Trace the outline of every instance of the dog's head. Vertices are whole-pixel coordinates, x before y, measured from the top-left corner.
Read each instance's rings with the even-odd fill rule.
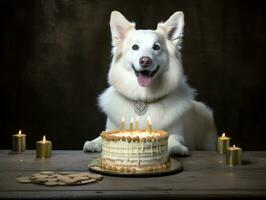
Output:
[[[135,23],[130,23],[122,14],[114,10],[111,15],[110,23],[112,36],[113,50],[113,59],[109,74],[109,83],[115,87],[119,92],[130,98],[137,99],[152,99],[160,97],[167,94],[177,87],[178,84],[182,75],[182,67],[179,49],[181,45],[184,25],[184,16],[182,12],[175,12],[165,23],[159,23],[156,30],[135,30]]]

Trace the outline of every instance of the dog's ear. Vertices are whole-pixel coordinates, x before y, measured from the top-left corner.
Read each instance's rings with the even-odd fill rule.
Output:
[[[184,23],[184,16],[183,12],[179,11],[180,12],[175,12],[166,22],[160,23],[158,24],[157,29],[158,30],[166,32],[168,39],[174,42],[176,45],[181,46],[183,33]]]
[[[112,36],[113,44],[116,45],[125,38],[127,33],[131,30],[135,28],[135,24],[134,23],[130,23],[121,13],[117,11],[113,11],[111,14],[110,22],[111,32]]]

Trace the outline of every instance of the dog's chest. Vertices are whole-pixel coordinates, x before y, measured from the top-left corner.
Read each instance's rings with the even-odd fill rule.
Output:
[[[150,116],[154,129],[163,129],[169,126],[176,121],[180,117],[184,110],[185,106],[181,104],[177,103],[178,102],[175,98],[166,100],[162,100],[158,102],[146,105],[140,102],[136,106],[136,102],[123,97],[115,91],[111,89],[107,89],[100,97],[100,105],[103,110],[107,115],[110,120],[118,127],[121,122],[122,117],[124,117],[127,125],[129,125],[131,118],[135,119],[138,115],[141,128],[145,128],[147,125],[147,117]],[[144,109],[144,113],[140,116],[137,112],[143,112]],[[140,110],[136,112],[136,108]]]

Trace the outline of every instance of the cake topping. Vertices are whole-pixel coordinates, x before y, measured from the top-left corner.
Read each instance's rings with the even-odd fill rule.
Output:
[[[111,131],[103,131],[100,136],[107,140],[109,140],[120,141],[118,140],[126,141],[126,140],[130,142],[131,141],[150,141],[148,142],[164,139],[168,137],[168,133],[164,131],[160,130],[152,130],[152,132],[149,132],[146,130],[133,131],[129,130],[115,130]]]

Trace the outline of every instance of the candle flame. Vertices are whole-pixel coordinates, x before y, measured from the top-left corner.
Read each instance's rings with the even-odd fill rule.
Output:
[[[149,115],[147,118],[148,123],[151,124],[151,119]]]
[[[138,130],[139,130],[139,116],[136,117],[135,125],[135,129]]]
[[[132,132],[133,128],[133,124],[134,120],[132,116],[131,118],[130,125],[130,129]]]
[[[22,134],[20,129],[18,133],[19,135]]]
[[[234,144],[233,147],[236,147]]]
[[[222,137],[225,137],[225,133],[224,134],[223,132]]]
[[[47,141],[46,140],[46,136],[44,134],[43,138],[43,142]]]
[[[122,116],[122,121],[120,127],[121,130],[125,129],[125,118],[126,117]]]
[[[147,121],[148,131],[152,132],[150,131],[152,131],[152,126],[150,116],[147,117]]]

